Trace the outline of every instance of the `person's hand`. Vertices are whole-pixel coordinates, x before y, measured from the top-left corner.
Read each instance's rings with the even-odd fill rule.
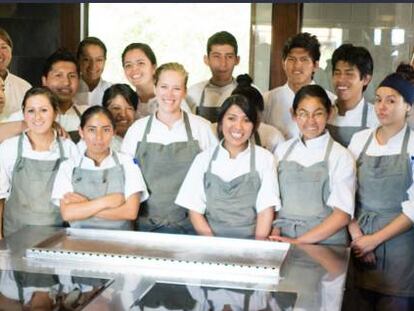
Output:
[[[363,257],[367,254],[371,252],[378,246],[379,242],[375,237],[374,235],[365,235],[358,238],[357,238],[351,243],[351,247],[356,257],[359,258]]]
[[[376,257],[374,253],[375,252],[368,252],[367,254],[360,258],[359,259],[363,262],[370,265],[375,265],[376,263]]]
[[[299,241],[296,239],[291,238],[278,235],[271,235],[270,237],[269,235],[269,240],[279,242],[283,242],[293,244],[299,244]]]
[[[82,195],[74,192],[69,192],[64,195],[63,199],[65,203],[65,204],[78,203],[87,202],[88,200],[89,199]]]
[[[70,138],[68,133],[60,124],[55,121],[54,120],[52,127],[53,125],[53,127],[57,132],[58,136],[63,137],[61,138],[66,138],[66,139]]]

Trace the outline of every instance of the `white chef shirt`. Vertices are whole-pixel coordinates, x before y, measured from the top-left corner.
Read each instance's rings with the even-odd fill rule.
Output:
[[[21,110],[23,99],[26,92],[31,88],[31,84],[25,80],[13,74],[8,71],[7,77],[4,82],[5,86],[5,93],[6,103],[3,111],[0,115],[0,123],[5,120],[13,113],[17,111]]]
[[[348,150],[338,143],[334,141],[328,161],[328,168],[330,192],[327,202],[328,206],[339,209],[353,217],[354,213],[355,203],[356,175],[356,167],[354,159],[352,155]],[[291,152],[286,160],[296,162],[304,167],[308,167],[324,160],[326,148],[331,137],[327,131],[324,134],[316,138],[306,141],[306,144],[300,139]],[[277,146],[276,155],[278,162],[282,160],[288,148],[298,138],[293,138]]]
[[[113,84],[102,79],[100,79],[100,80],[96,87],[91,91],[89,91],[89,87],[83,79],[80,79],[78,92],[75,96],[75,98],[78,102],[79,104],[83,105],[92,106],[97,105],[102,106],[102,101],[105,90]]]
[[[9,197],[11,188],[13,171],[17,156],[19,135],[6,140],[0,145],[0,199]],[[58,159],[60,155],[59,147],[56,138],[52,143],[49,151],[34,151],[27,135],[24,135],[22,150],[22,156],[29,159],[49,161]],[[78,149],[74,143],[69,139],[60,138],[64,152],[64,156],[69,159],[75,159],[79,157]]]
[[[351,110],[346,111],[344,116],[339,115],[337,106],[335,104],[333,111],[333,115],[327,123],[334,125],[338,127],[354,127],[362,125],[362,118],[365,101],[363,97],[358,104]],[[376,128],[379,124],[374,108],[374,105],[368,102],[367,101],[368,106],[367,117],[367,128]]]
[[[208,171],[208,166],[215,150],[215,146],[199,154],[194,160],[179,191],[178,195],[175,201],[176,204],[204,215],[206,207],[206,196],[204,186],[204,174]],[[269,151],[259,146],[255,146],[255,163],[261,182],[256,202],[256,209],[257,213],[269,207],[275,207],[277,211],[280,207],[278,180],[277,181],[275,158]],[[230,158],[229,152],[220,144],[219,150],[216,160],[212,162],[211,168],[211,172],[221,178],[223,181],[228,182],[240,176],[250,172],[250,153],[251,149],[250,142],[248,147],[240,153],[234,159]]]
[[[388,140],[387,144],[383,145],[379,144],[374,134],[373,138],[366,151],[366,154],[370,156],[380,156],[400,154],[407,124],[402,130]],[[372,129],[368,129],[355,133],[352,138],[348,148],[357,160],[364,147],[371,133],[376,133],[377,128]],[[411,184],[407,190],[408,200],[401,203],[402,208],[402,212],[414,222],[414,184]],[[410,157],[413,174],[413,181],[414,179],[414,131],[411,130],[407,149]]]
[[[159,143],[165,145],[176,142],[188,141],[185,125],[183,117],[174,123],[171,129],[166,125],[154,117],[152,122],[150,131],[147,136],[147,142]],[[203,118],[189,113],[187,114],[192,132],[193,138],[197,140],[201,149],[204,150],[208,148],[212,145],[217,145],[217,140],[211,129],[211,123]],[[143,135],[150,116],[148,116],[134,122],[130,127],[124,137],[123,142],[121,147],[121,151],[134,157],[138,142],[142,142]]]
[[[204,100],[202,105],[206,107],[221,107],[225,99],[231,96],[232,91],[236,88],[238,84],[234,78],[232,82],[224,86],[218,86],[211,83],[210,80],[200,82],[196,84],[191,86],[188,90],[187,97],[186,99],[191,110],[195,113],[196,107],[200,106],[201,96],[204,89]]]
[[[91,170],[102,170],[116,166],[112,153],[114,152],[111,150],[109,155],[103,160],[100,166],[96,166],[93,160],[89,158],[84,154],[76,161],[66,161],[62,163],[57,174],[52,193],[52,199],[54,204],[60,207],[60,199],[62,199],[67,192],[75,192],[72,183],[72,177],[74,168],[79,166],[82,160],[81,168]],[[142,202],[148,199],[149,194],[140,169],[136,162],[131,157],[121,153],[116,152],[120,164],[124,167],[125,181],[124,195],[126,200],[133,194],[140,193],[140,201]]]
[[[282,133],[276,128],[275,127],[265,123],[261,122],[257,130],[259,137],[261,141],[261,146],[273,153],[276,149],[277,145],[285,141],[285,140]],[[215,135],[218,136],[217,129],[217,123],[213,123],[212,125],[212,129]]]
[[[278,87],[267,92],[263,95],[265,104],[265,107],[263,115],[263,122],[274,126],[280,130],[286,139],[288,139],[299,136],[299,130],[296,123],[293,121],[291,111],[295,95],[286,82],[285,85]],[[337,96],[327,90],[326,91],[333,104]],[[315,84],[314,80],[310,84]]]

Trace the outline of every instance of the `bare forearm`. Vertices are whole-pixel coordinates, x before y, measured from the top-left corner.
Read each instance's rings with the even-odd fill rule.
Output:
[[[214,235],[206,219],[202,214],[192,211],[189,212],[190,218],[190,220],[194,228],[199,235],[209,236],[213,236]]]
[[[328,238],[337,232],[344,227],[348,225],[350,220],[350,217],[351,216],[340,210],[335,208],[330,216],[329,216],[320,224],[316,226],[298,238],[299,243],[317,243],[324,240]]]
[[[61,201],[61,210],[62,218],[67,221],[73,221],[87,219],[94,216],[98,213],[106,209],[116,207],[123,204],[123,195],[119,194],[109,194],[99,198],[82,202],[69,203],[65,203],[63,199]]]
[[[20,134],[25,130],[27,126],[26,126],[25,122],[21,121],[16,121],[14,122],[8,122],[0,124],[0,143],[4,140]]]
[[[403,233],[408,230],[412,227],[413,223],[406,215],[402,214],[397,217],[390,223],[382,229],[373,234],[373,235],[378,241],[378,245],[383,243],[389,240],[398,235]]]
[[[348,226],[348,229],[352,239],[353,240],[360,237],[364,234],[363,233],[356,219],[353,219]]]
[[[258,212],[256,226],[255,238],[259,240],[261,240],[266,239],[269,235],[272,228],[272,224],[274,216],[274,207],[269,207],[259,213]]]
[[[109,208],[103,210],[97,213],[96,216],[97,217],[108,220],[135,220],[138,214],[140,202],[140,196],[138,193],[130,196],[125,203],[117,207]]]

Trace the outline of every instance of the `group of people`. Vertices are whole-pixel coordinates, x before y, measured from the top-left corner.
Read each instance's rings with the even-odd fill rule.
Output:
[[[414,288],[414,270],[410,267],[414,250],[410,246],[414,239],[414,197],[413,176],[414,136],[408,122],[414,99],[414,69],[409,65],[401,65],[377,86],[375,102],[371,104],[363,96],[373,74],[373,60],[367,48],[344,43],[332,54],[332,83],[336,94],[326,91],[312,80],[320,59],[320,45],[316,37],[308,33],[300,33],[288,39],[282,51],[282,65],[287,77],[286,84],[261,94],[247,74],[233,78],[233,69],[240,61],[235,37],[224,30],[213,35],[208,39],[204,61],[211,69],[212,77],[187,89],[188,73],[180,63],[157,64],[156,57],[149,44],[130,43],[122,54],[122,63],[126,77],[135,90],[126,84],[112,84],[102,79],[107,50],[102,41],[90,36],[80,43],[76,59],[69,51],[59,50],[47,58],[42,75],[42,87],[30,87],[8,71],[13,45],[6,31],[0,28],[0,81],[4,86],[0,91],[0,194],[0,203],[2,236],[8,236],[26,225],[68,226],[82,228],[97,228],[274,240],[297,244],[308,243],[351,245],[355,260],[355,282],[362,300],[372,306],[386,302],[393,308],[409,310],[413,306]]]

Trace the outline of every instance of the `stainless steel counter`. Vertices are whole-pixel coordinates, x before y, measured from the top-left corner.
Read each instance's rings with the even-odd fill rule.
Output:
[[[61,280],[67,276],[99,278],[109,280],[101,291],[95,295],[91,303],[86,306],[84,310],[207,310],[218,309],[225,305],[237,305],[243,310],[289,310],[293,305],[293,310],[340,310],[342,300],[349,255],[349,250],[344,247],[335,246],[301,246],[291,247],[280,269],[280,278],[271,282],[260,273],[272,265],[271,255],[263,253],[263,259],[256,256],[259,251],[253,241],[241,244],[244,249],[237,250],[242,255],[235,259],[242,264],[257,267],[259,277],[243,276],[235,270],[234,277],[223,277],[224,273],[208,269],[198,270],[191,258],[203,260],[198,252],[179,252],[178,262],[173,262],[173,266],[163,266],[162,270],[146,265],[132,268],[127,262],[117,262],[115,257],[101,258],[97,260],[88,260],[77,257],[76,260],[66,260],[58,254],[46,253],[52,260],[34,256],[27,257],[26,250],[32,249],[41,242],[56,235],[62,229],[48,228],[25,228],[0,242],[0,270],[5,271],[22,271],[60,276]],[[168,241],[185,241],[186,244],[201,241],[211,247],[208,261],[214,258],[228,259],[224,255],[231,247],[218,238],[198,239],[176,235],[165,235],[165,246],[161,245],[155,253],[160,254],[169,250]],[[71,239],[70,247],[74,253],[80,251],[81,256],[86,250],[76,243],[76,239]],[[120,245],[107,243],[108,253],[120,255],[113,249],[122,249],[121,240]],[[128,233],[123,232],[120,236],[128,240]],[[154,241],[162,241],[159,235],[154,235]],[[275,257],[275,264],[282,260]],[[55,246],[63,241],[55,241]],[[259,244],[275,242],[256,242]],[[152,237],[146,234],[144,238]],[[169,270],[175,273],[165,273]],[[0,292],[3,287],[0,283]]]

